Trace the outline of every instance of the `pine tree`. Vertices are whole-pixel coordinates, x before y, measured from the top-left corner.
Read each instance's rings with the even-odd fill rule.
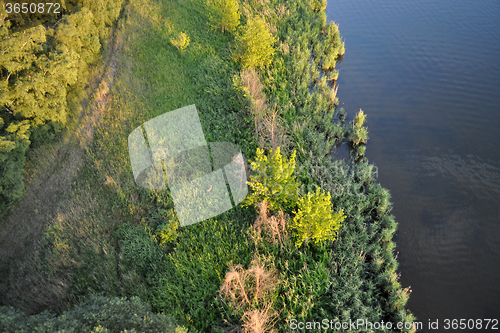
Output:
[[[275,49],[273,45],[277,39],[272,35],[263,19],[258,17],[251,17],[244,28],[242,34],[236,37],[238,43],[235,58],[241,63],[244,68],[248,68],[261,67],[267,65],[271,62]]]

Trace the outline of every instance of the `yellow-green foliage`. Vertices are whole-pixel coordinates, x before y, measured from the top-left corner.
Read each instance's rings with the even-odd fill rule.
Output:
[[[180,52],[184,51],[186,49],[190,42],[190,38],[186,33],[182,32],[181,31],[177,37],[178,38],[171,38],[170,40],[171,44],[177,48]]]
[[[362,110],[360,108],[360,110],[357,114],[354,120],[354,126],[359,128],[363,126],[366,118],[366,116]]]
[[[245,199],[244,205],[251,205],[265,200],[271,210],[284,209],[293,207],[296,203],[298,198],[298,184],[295,178],[294,172],[295,168],[295,161],[296,151],[292,153],[289,159],[282,155],[278,146],[277,149],[268,156],[263,152],[265,151],[257,147],[257,156],[255,161],[251,162],[251,166],[254,174],[250,176],[250,181],[246,183],[251,187],[252,191]]]
[[[177,231],[179,227],[179,222],[177,221],[170,221],[170,222],[166,224],[158,230],[155,234],[155,239],[162,245],[175,241],[177,239],[178,235]]]
[[[237,0],[212,0],[208,2],[209,12],[209,23],[212,29],[222,29],[222,32],[227,31],[234,32],[239,25],[240,19],[239,5]]]
[[[41,143],[58,132],[66,124],[67,116],[71,111],[69,102],[81,93],[87,79],[89,65],[96,61],[101,47],[99,36],[103,37],[117,18],[122,4],[122,0],[105,0],[77,1],[70,0],[60,4],[65,16],[46,13],[49,9],[46,4],[44,13],[22,12],[25,11],[7,13],[4,0],[0,8],[0,179],[0,211],[3,212],[23,195],[23,171],[28,150]],[[42,1],[26,2],[28,8],[34,9],[29,5],[43,5]]]
[[[273,45],[277,39],[272,35],[263,19],[259,17],[250,17],[241,34],[236,37],[237,41],[237,49],[234,57],[241,63],[244,68],[248,68],[261,67],[267,65],[271,62],[275,49]]]
[[[365,121],[366,116],[362,110],[360,110],[353,121],[353,126],[351,135],[350,139],[354,146],[359,146],[360,144],[364,144],[367,142],[368,138],[368,133],[367,128],[363,126]]]
[[[304,197],[300,198],[298,202],[298,209],[290,227],[296,232],[296,246],[298,247],[304,242],[312,240],[316,243],[326,240],[335,240],[335,237],[345,218],[342,208],[339,212],[333,213],[331,202],[331,194],[323,192],[318,188],[315,194],[309,193]]]

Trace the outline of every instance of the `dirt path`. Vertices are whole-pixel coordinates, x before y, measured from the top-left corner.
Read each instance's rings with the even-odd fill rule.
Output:
[[[37,249],[40,236],[54,218],[56,211],[67,192],[71,191],[71,186],[79,168],[83,165],[86,148],[91,144],[94,132],[99,125],[102,117],[110,102],[110,91],[114,84],[115,75],[120,62],[121,51],[123,44],[123,36],[117,24],[112,33],[107,45],[106,56],[103,68],[98,76],[94,78],[90,84],[91,88],[89,94],[82,102],[82,108],[75,130],[50,155],[43,158],[48,161],[36,173],[32,182],[28,186],[25,197],[20,201],[0,223],[0,305],[15,305],[31,312],[36,312],[45,308],[50,304],[54,304],[54,299],[64,296],[67,285],[63,276],[47,276],[47,272],[39,272],[22,275],[24,279],[19,279],[19,271]],[[124,20],[124,10],[129,2],[125,1],[118,22]]]

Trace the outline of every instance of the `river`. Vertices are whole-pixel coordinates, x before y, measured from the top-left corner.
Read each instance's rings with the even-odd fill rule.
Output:
[[[480,1],[468,0],[415,1],[401,0],[338,0],[329,2],[327,9],[328,19],[336,22],[345,41],[346,54],[340,66],[338,98],[351,119],[361,107],[366,113],[369,136],[367,154],[368,160],[378,166],[380,184],[391,191],[394,208],[392,212],[399,224],[396,236],[400,277],[403,287],[411,286],[412,292],[407,306],[426,327],[429,320],[439,319],[441,330],[445,319],[463,319],[500,318],[500,2],[489,0]],[[425,328],[424,332],[436,332]]]

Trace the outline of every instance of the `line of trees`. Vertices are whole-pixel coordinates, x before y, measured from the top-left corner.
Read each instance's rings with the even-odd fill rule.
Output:
[[[0,202],[0,211],[4,212],[23,194],[23,172],[26,155],[34,136],[42,142],[53,136],[65,126],[68,114],[68,93],[82,91],[88,75],[88,65],[96,61],[100,51],[109,33],[110,27],[118,17],[123,0],[71,0],[63,3],[61,12],[57,14],[7,13],[4,3],[0,9]],[[39,3],[33,0],[29,3]]]

